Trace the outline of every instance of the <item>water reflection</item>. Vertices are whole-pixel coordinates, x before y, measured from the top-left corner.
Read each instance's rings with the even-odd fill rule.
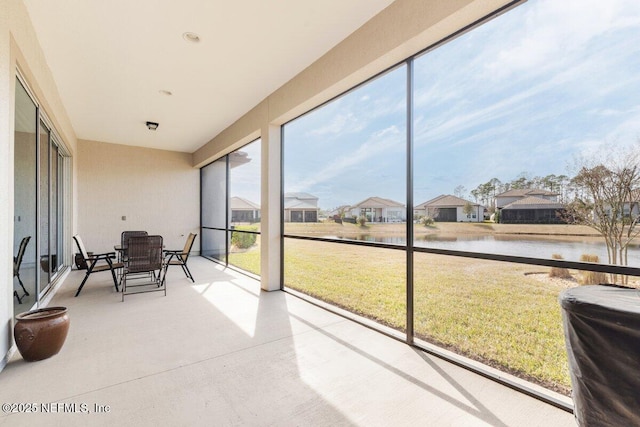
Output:
[[[582,238],[566,239],[555,237],[483,235],[447,236],[437,235],[421,235],[415,237],[414,245],[418,247],[465,251],[537,258],[552,258],[552,254],[560,254],[564,260],[573,261],[579,261],[583,254],[597,255],[601,263],[608,263],[606,245],[598,238]],[[404,235],[353,234],[355,235],[331,236],[324,237],[341,240],[351,240],[400,245],[406,245],[406,239]],[[640,245],[629,245],[628,260],[628,266],[640,266]]]

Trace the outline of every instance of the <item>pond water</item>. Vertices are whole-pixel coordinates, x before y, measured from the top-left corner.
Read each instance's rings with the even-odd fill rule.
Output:
[[[427,236],[416,236],[414,244],[419,247],[475,252],[538,258],[551,258],[554,253],[562,256],[564,260],[573,261],[580,261],[580,257],[584,254],[597,255],[600,263],[609,263],[605,244],[597,238],[582,238],[564,239],[556,237],[548,238],[529,236],[498,236],[494,235],[472,236],[460,236],[446,237],[429,235]],[[405,236],[374,235],[370,233],[348,236],[324,236],[330,238],[335,238],[341,240],[353,240],[402,245],[406,244]],[[631,245],[628,250],[628,266],[640,266],[640,245]]]

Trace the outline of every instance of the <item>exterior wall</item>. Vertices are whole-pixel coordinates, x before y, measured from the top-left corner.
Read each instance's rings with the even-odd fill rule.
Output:
[[[522,199],[522,197],[497,197],[496,200],[496,206],[497,208],[501,208],[509,204],[518,200]]]
[[[0,296],[0,370],[6,365],[13,343],[13,274],[11,261],[13,256],[14,176],[14,119],[16,70],[19,67],[30,88],[43,110],[52,122],[67,149],[73,157],[76,147],[76,137],[61,101],[51,74],[24,5],[21,0],[0,0],[0,284],[0,292],[5,296]],[[71,220],[75,219],[74,203],[71,199]]]
[[[199,233],[200,205],[200,193],[199,170],[191,166],[191,154],[81,140],[78,147],[78,232],[88,250],[96,252],[113,251],[113,246],[119,242],[121,232],[127,230],[145,230],[152,234],[162,234],[166,248],[181,249],[189,232]],[[192,248],[199,252],[199,235]]]
[[[471,218],[468,218],[464,211],[464,207],[459,206],[457,209],[457,222],[482,222],[484,218],[484,208],[476,206],[472,207],[474,208]],[[473,215],[477,216],[473,219]]]

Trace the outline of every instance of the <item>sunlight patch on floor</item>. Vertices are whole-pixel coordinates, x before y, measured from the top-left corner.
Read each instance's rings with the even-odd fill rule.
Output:
[[[203,283],[195,284],[191,286],[195,291],[199,293],[221,313],[224,315],[240,329],[250,337],[254,337],[256,328],[259,299],[240,288],[226,286],[222,287],[212,283]]]

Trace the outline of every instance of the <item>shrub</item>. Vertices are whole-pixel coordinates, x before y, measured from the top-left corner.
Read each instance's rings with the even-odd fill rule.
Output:
[[[231,240],[231,244],[239,249],[245,249],[249,248],[255,244],[257,236],[256,234],[241,232],[242,231],[257,231],[257,227],[236,227],[234,232],[232,232]]]
[[[431,226],[435,223],[434,219],[429,216],[426,216],[421,219],[421,223],[425,226]]]
[[[361,226],[365,226],[367,221],[366,217],[364,216],[359,216],[357,219],[357,223]]]
[[[607,274],[600,272],[582,271],[579,278],[579,284],[586,285],[603,284],[607,283]],[[589,254],[582,254],[579,260],[583,262],[598,263],[600,258],[597,255]]]
[[[549,277],[554,277],[564,279],[571,279],[573,278],[571,274],[567,268],[556,267],[552,267],[549,273]],[[551,258],[554,259],[559,260],[563,260],[564,258],[559,254],[552,254]]]

